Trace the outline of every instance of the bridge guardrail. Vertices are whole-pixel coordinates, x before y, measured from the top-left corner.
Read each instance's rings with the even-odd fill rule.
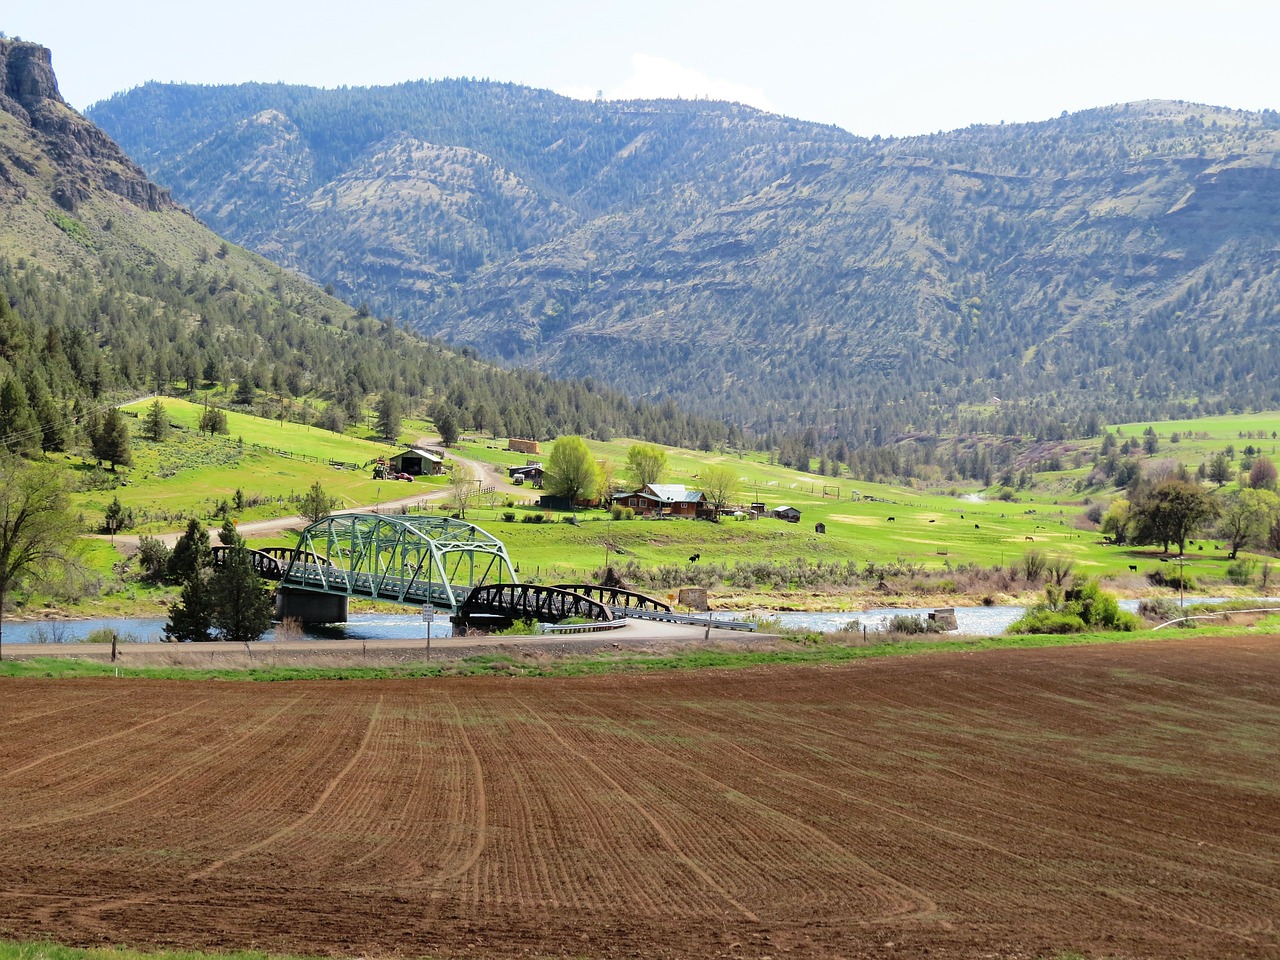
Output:
[[[706,626],[709,618],[705,615],[694,615],[671,613],[631,608],[614,608],[616,616],[660,621],[695,626]],[[758,626],[755,622],[711,619],[710,626],[717,629],[724,629],[748,632],[755,632]]]

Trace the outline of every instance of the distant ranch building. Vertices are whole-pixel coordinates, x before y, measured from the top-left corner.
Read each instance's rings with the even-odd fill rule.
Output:
[[[541,463],[535,463],[522,466],[514,466],[508,468],[509,479],[516,484],[529,484],[536,488],[541,488],[544,474],[544,469]]]
[[[798,523],[802,513],[796,508],[789,506],[780,506],[771,510],[771,515],[776,518],[790,522]]]
[[[413,476],[425,476],[438,475],[443,472],[444,458],[428,451],[416,448],[410,448],[390,458],[390,470],[392,474],[403,473]]]
[[[700,491],[690,490],[683,485],[671,484],[650,484],[634,492],[616,494],[612,499],[613,504],[634,509],[639,515],[654,516],[697,517],[709,514],[710,510],[704,494]]]

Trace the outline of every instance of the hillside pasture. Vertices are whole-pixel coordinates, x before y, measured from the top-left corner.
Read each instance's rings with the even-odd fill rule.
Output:
[[[58,455],[81,490],[71,498],[92,529],[99,529],[106,509],[115,497],[134,510],[140,523],[132,532],[154,533],[182,529],[187,515],[212,523],[220,502],[233,502],[237,490],[257,505],[233,513],[237,520],[254,520],[296,514],[297,500],[316,481],[342,506],[351,507],[437,489],[442,479],[421,477],[415,484],[371,480],[371,470],[334,467],[331,462],[360,466],[400,449],[311,427],[227,411],[229,435],[203,435],[196,430],[202,406],[182,400],[162,399],[170,421],[180,427],[159,444],[140,438],[140,421],[150,400],[123,408],[140,416],[128,420],[132,433],[133,467],[118,470],[119,486],[94,486],[93,477],[111,481],[110,471],[97,471],[92,461],[73,455]]]
[[[1280,950],[1280,890],[1280,638],[1255,636],[908,656],[829,666],[544,679],[494,678],[205,684],[178,681],[6,679],[6,764],[0,775],[0,930],[22,939],[377,957],[828,956],[1030,957],[1271,958]]]

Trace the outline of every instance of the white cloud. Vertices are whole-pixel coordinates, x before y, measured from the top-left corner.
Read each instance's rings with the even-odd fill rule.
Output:
[[[617,85],[593,90],[579,86],[561,86],[557,92],[580,99],[593,99],[599,91],[607,99],[621,100],[644,99],[709,99],[744,103],[766,111],[778,112],[762,89],[726,79],[711,77],[699,71],[658,56],[637,53],[631,55],[631,73]]]

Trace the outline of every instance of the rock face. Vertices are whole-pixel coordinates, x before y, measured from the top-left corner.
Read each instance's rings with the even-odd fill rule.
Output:
[[[53,71],[51,54],[48,49],[34,44],[17,41],[0,40],[0,75],[3,79],[3,93],[5,98],[16,102],[17,106],[29,112],[47,100],[63,103]],[[5,108],[14,113],[13,104],[6,103]]]
[[[69,107],[60,95],[49,49],[33,43],[0,38],[0,108],[28,127],[59,170],[51,190],[51,197],[63,208],[72,212],[98,189],[104,189],[146,211],[178,208],[167,192],[151,182],[140,168],[130,160],[112,139]],[[0,166],[0,183],[6,179]],[[9,158],[20,165],[21,158]]]

